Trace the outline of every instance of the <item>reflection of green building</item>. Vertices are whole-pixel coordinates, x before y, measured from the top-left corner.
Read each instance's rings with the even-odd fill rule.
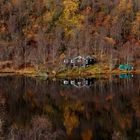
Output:
[[[133,74],[122,74],[118,76],[120,77],[118,78],[123,79],[129,79],[133,78]]]
[[[132,65],[122,64],[119,66],[120,71],[121,70],[127,70],[128,71],[133,70],[133,66]]]

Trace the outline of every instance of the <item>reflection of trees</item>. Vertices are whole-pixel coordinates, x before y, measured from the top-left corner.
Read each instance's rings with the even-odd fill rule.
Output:
[[[84,109],[81,103],[81,102],[72,103],[71,101],[70,105],[68,101],[67,101],[64,106],[64,125],[66,129],[67,134],[69,135],[71,134],[73,129],[77,127],[78,127],[79,123],[79,118],[76,114],[76,112],[79,112],[77,111],[82,112]]]
[[[43,138],[54,139],[60,135],[59,130],[63,130],[64,126],[67,134],[71,137],[82,137],[83,140],[87,139],[89,140],[93,138],[100,139],[124,139],[136,137],[140,138],[140,112],[139,110],[140,106],[139,83],[140,83],[139,79],[126,79],[122,80],[116,79],[112,81],[105,80],[97,80],[91,88],[83,89],[70,88],[68,89],[59,85],[59,81],[54,82],[50,81],[41,81],[36,79],[20,77],[10,77],[8,78],[0,78],[0,106],[4,105],[3,110],[0,110],[0,113],[4,112],[4,118],[0,114],[0,118],[2,121],[2,126],[3,136],[15,137],[15,139],[20,139],[20,137],[24,135],[27,140],[33,135],[32,139],[34,138],[38,139],[40,132]],[[12,136],[10,133],[10,129],[12,129]]]
[[[31,124],[30,122],[29,125],[23,128],[21,126],[20,128],[17,126],[12,126],[11,129],[9,137],[9,140],[13,138],[15,140],[22,140],[20,139],[25,140],[55,140],[58,136],[63,134],[62,131],[58,130],[56,130],[54,131],[51,123],[46,116],[36,116],[31,120]]]

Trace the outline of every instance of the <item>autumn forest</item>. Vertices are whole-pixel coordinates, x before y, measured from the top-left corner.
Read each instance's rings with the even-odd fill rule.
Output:
[[[0,0],[0,140],[140,140],[140,0]]]
[[[63,59],[67,57],[73,57],[79,55],[88,55],[95,56],[100,64],[112,69],[116,68],[117,64],[124,63],[133,64],[137,70],[140,66],[140,40],[140,0],[0,0],[0,69],[8,68],[10,69],[19,69],[28,68],[36,70],[57,70],[61,67]]]

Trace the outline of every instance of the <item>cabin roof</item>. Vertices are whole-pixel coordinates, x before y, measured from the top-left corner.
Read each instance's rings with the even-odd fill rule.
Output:
[[[76,56],[78,57],[73,58],[73,60],[78,59],[85,59],[85,58],[81,56]]]

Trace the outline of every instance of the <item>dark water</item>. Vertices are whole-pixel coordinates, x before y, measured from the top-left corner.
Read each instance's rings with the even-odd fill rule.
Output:
[[[140,76],[136,75],[121,75],[117,76],[110,76],[108,79],[103,76],[98,78],[89,78],[66,79],[62,79],[44,80],[41,78],[33,78],[10,76],[4,77],[0,77],[0,140],[140,140]]]

